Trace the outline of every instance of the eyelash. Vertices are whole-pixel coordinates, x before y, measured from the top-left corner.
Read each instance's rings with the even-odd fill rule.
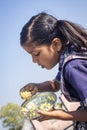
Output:
[[[33,56],[39,56],[40,52],[38,52],[38,53]]]

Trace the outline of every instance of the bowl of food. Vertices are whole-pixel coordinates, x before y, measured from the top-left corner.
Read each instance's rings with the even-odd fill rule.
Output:
[[[53,92],[42,92],[44,93],[40,93],[33,96],[28,100],[24,101],[24,102],[21,106],[21,114],[22,114],[26,117],[32,120],[33,119],[39,118],[40,116],[37,111],[39,110],[46,111],[50,111],[54,106],[57,99],[57,97],[55,93]]]

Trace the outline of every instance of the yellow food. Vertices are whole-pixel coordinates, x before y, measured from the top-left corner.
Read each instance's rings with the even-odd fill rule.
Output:
[[[42,94],[41,98],[40,95],[37,99],[33,99],[33,101],[30,101],[27,105],[26,103],[26,107],[29,111],[28,117],[31,119],[36,119],[34,118],[40,117],[40,114],[37,113],[38,110],[46,111],[50,111],[53,107],[53,103],[54,104],[56,100],[56,96],[54,95],[49,95],[45,96]]]
[[[46,93],[41,93],[33,96],[33,97],[30,98],[32,99],[25,101],[27,102],[23,103],[22,107],[24,107],[29,111],[27,112],[24,111],[23,113],[25,116],[25,118],[28,118],[32,120],[33,119],[40,118],[41,115],[38,113],[38,110],[47,111],[49,111],[53,109],[54,105],[54,103],[55,103],[57,98],[56,95],[57,94],[52,93],[44,92]]]
[[[55,104],[55,109],[61,109],[62,107],[62,103],[58,102],[60,103]]]
[[[20,93],[22,98],[24,99],[28,99],[32,96],[31,92],[27,91],[22,92]]]
[[[27,108],[22,107],[19,112],[20,112],[20,116],[27,118],[28,111]]]
[[[28,112],[27,108],[22,107],[20,111],[21,113]]]

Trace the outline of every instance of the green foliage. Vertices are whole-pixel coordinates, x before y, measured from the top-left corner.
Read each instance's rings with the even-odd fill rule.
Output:
[[[2,121],[4,127],[8,127],[9,129],[7,130],[21,130],[23,123],[23,119],[20,115],[19,113],[20,107],[19,105],[12,103],[8,103],[7,105],[2,107],[0,110],[0,118]]]

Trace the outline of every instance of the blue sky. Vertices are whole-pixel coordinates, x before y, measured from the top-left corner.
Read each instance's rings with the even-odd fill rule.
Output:
[[[54,78],[56,76],[57,72],[57,66],[56,66],[51,70],[50,71],[43,69],[32,63],[32,61],[31,56],[26,53],[20,45],[20,33],[23,26],[32,16],[38,13],[43,11],[49,13],[53,15],[59,19],[64,19],[72,21],[80,24],[86,28],[87,28],[87,0],[82,1],[80,0],[72,0],[74,1],[66,0],[42,0],[44,1],[38,0],[11,0],[0,0],[0,49],[0,61],[1,59],[0,66],[0,107],[7,104],[9,102],[13,102],[20,105],[22,103],[22,99],[20,98],[19,91],[21,87],[28,83],[33,82],[42,82],[46,80],[50,80]],[[3,129],[1,126],[1,130]]]

